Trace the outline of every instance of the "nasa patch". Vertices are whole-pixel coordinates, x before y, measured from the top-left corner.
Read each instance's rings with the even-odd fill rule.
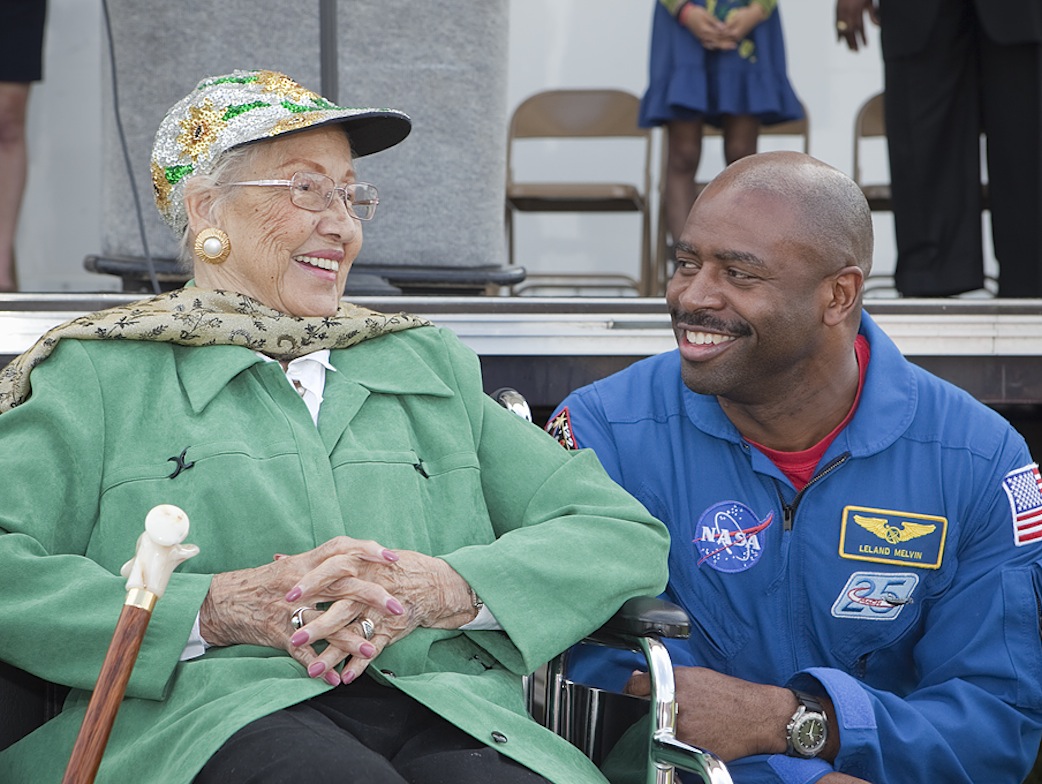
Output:
[[[707,564],[717,571],[728,573],[742,572],[754,566],[763,554],[759,536],[773,521],[773,511],[763,521],[759,520],[750,508],[738,501],[724,501],[711,506],[701,516],[697,525],[698,537],[693,540],[699,555],[697,565]]]
[[[558,414],[550,419],[545,428],[546,431],[552,436],[565,448],[569,450],[577,450],[580,448],[575,438],[570,418],[570,412],[568,407],[564,407]]]

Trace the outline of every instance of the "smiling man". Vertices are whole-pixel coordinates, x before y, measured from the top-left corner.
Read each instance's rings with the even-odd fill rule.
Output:
[[[713,751],[728,761],[735,782],[1021,782],[1034,759],[1042,732],[1042,648],[1038,624],[1042,576],[1042,479],[1024,441],[1006,421],[962,391],[909,363],[862,309],[863,284],[872,261],[872,218],[861,192],[846,175],[804,154],[778,152],[747,157],[727,168],[697,199],[676,247],[677,268],[666,294],[679,349],[648,359],[568,396],[546,427],[568,448],[593,448],[610,474],[670,527],[672,538],[667,598],[683,606],[694,620],[692,637],[672,645],[679,694],[681,739]],[[625,655],[598,649],[578,652],[577,678],[646,695],[649,684]]]

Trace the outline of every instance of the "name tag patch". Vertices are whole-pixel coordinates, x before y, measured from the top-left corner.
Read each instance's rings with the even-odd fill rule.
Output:
[[[890,621],[896,619],[905,605],[912,602],[912,594],[919,581],[918,575],[911,573],[855,572],[850,577],[831,609],[831,614],[837,618],[880,621]]]
[[[938,569],[941,564],[948,522],[944,517],[899,511],[847,505],[843,511],[839,553],[842,558],[879,563],[910,566],[926,569]]]

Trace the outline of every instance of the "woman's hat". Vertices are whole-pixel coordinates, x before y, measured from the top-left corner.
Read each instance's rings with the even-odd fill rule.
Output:
[[[184,181],[193,175],[210,172],[221,155],[232,148],[251,142],[335,122],[342,125],[349,136],[354,156],[361,157],[397,145],[411,131],[411,120],[405,113],[392,109],[339,107],[284,75],[273,71],[236,71],[231,74],[203,79],[193,91],[170,109],[159,126],[153,145],[151,171],[156,205],[164,220],[180,236],[188,223],[183,201]]]

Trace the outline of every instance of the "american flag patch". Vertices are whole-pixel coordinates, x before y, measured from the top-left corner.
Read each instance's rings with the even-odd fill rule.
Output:
[[[1004,477],[1002,484],[1010,502],[1013,518],[1014,540],[1017,547],[1042,540],[1042,475],[1037,464],[1033,463],[1011,472]]]

